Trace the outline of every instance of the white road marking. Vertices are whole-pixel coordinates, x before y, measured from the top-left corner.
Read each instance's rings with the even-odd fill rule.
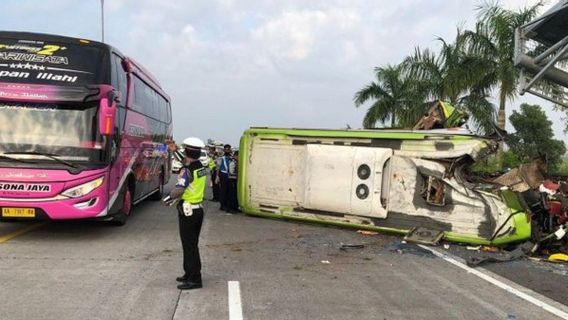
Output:
[[[240,286],[239,281],[228,281],[228,293],[229,315],[229,320],[243,320],[242,306],[241,299]]]
[[[515,295],[520,298],[533,304],[563,319],[568,320],[568,313],[550,304],[551,303],[557,303],[552,301],[549,303],[543,301],[548,299],[529,289],[521,286],[522,291],[497,279],[489,275],[493,273],[486,270],[482,272],[476,269],[470,267],[448,254],[440,252],[430,247],[418,244],[418,246],[431,252],[435,255],[456,266],[502,289]],[[535,298],[535,296],[539,296],[539,298]]]

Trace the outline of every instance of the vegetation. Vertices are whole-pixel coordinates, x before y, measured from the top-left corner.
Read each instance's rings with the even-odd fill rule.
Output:
[[[568,157],[564,156],[567,150],[564,141],[553,139],[552,123],[538,105],[521,104],[521,112],[514,111],[509,120],[517,132],[507,136],[505,140],[510,149],[502,154],[502,158],[496,157],[491,157],[479,162],[474,166],[473,170],[480,172],[496,172],[505,170],[516,167],[523,163],[527,163],[538,157],[546,157],[549,172],[554,173],[568,174]]]
[[[521,104],[521,112],[514,111],[509,119],[516,131],[516,133],[509,135],[506,139],[507,144],[512,152],[517,156],[521,162],[527,162],[539,156],[546,156],[549,167],[549,171],[555,171],[562,161],[562,157],[566,152],[566,147],[563,141],[553,139],[552,123],[538,105]]]
[[[384,123],[390,120],[391,127],[411,127],[421,117],[424,112],[422,102],[423,95],[416,80],[409,76],[409,74],[404,70],[403,65],[388,65],[385,67],[379,67],[375,68],[375,80],[356,93],[355,100],[355,105],[358,107],[370,100],[375,100],[364,117],[363,124],[364,128],[374,128],[378,122]]]

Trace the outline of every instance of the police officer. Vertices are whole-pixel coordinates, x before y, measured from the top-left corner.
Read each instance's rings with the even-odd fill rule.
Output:
[[[180,171],[177,184],[167,197],[163,199],[166,204],[171,205],[177,202],[176,209],[177,207],[179,222],[179,228],[183,251],[183,263],[184,275],[175,279],[179,282],[178,289],[185,290],[202,288],[201,266],[201,262],[198,245],[199,236],[203,220],[204,213],[202,205],[204,198],[206,183],[206,169],[199,160],[202,148],[206,147],[200,138],[190,137],[183,141],[184,146],[185,160],[184,165]]]
[[[211,180],[211,185],[212,189],[213,197],[211,201],[219,201],[219,186],[218,179],[216,179],[217,175],[217,156],[215,146],[211,146],[209,149],[209,160],[208,167],[210,172]]]
[[[230,211],[229,196],[230,187],[229,172],[229,164],[231,160],[232,156],[232,147],[227,143],[224,147],[224,155],[218,159],[218,179],[220,186],[220,211]]]

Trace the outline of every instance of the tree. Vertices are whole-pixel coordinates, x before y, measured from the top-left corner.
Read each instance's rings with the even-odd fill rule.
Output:
[[[364,118],[363,123],[363,128],[375,128],[378,123],[384,124],[390,120],[390,127],[412,127],[417,120],[424,114],[425,107],[422,103],[422,95],[414,80],[405,73],[402,65],[386,65],[388,66],[375,68],[375,80],[357,92],[354,97],[355,106],[359,107],[371,99],[373,101]]]
[[[507,100],[513,99],[516,95],[516,90],[518,82],[519,70],[514,65],[514,37],[516,29],[534,19],[542,5],[540,1],[532,6],[513,11],[502,8],[499,2],[487,2],[478,8],[479,13],[475,31],[466,31],[464,35],[471,53],[484,58],[488,61],[483,64],[487,67],[482,71],[486,74],[487,81],[495,84],[498,91],[499,110],[498,108],[497,122],[500,129],[505,129],[506,113],[505,114]]]
[[[412,77],[418,82],[418,86],[424,90],[429,101],[438,100],[444,100],[457,107],[469,112],[475,125],[487,133],[491,130],[494,119],[494,106],[488,101],[490,88],[495,84],[494,79],[487,76],[485,71],[489,69],[489,60],[468,51],[463,32],[458,29],[454,43],[449,43],[442,38],[438,38],[442,45],[439,55],[428,49],[421,50],[418,46],[413,54],[405,59],[404,64]]]
[[[543,110],[537,105],[521,104],[521,112],[514,111],[508,119],[517,132],[506,137],[507,144],[513,153],[523,162],[527,162],[537,157],[546,155],[548,163],[549,170],[555,170],[562,160],[562,156],[566,153],[566,147],[563,141],[553,139],[552,123],[547,117]]]

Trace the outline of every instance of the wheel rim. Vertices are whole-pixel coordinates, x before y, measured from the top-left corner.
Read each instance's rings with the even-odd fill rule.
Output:
[[[125,193],[123,204],[123,210],[126,215],[130,215],[131,210],[132,206],[132,202],[131,193],[129,189],[127,189]]]

